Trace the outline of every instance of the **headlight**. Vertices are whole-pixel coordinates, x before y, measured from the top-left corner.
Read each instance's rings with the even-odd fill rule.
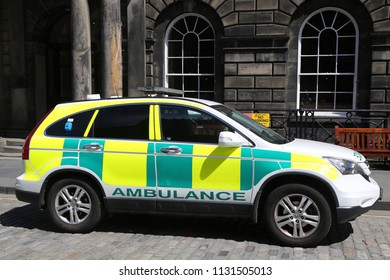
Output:
[[[360,174],[364,177],[368,177],[367,176],[361,166],[357,163],[348,160],[336,158],[329,157],[325,157],[326,161],[327,160],[344,175],[356,174]]]

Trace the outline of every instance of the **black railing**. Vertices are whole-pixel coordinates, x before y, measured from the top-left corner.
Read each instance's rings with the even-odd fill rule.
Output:
[[[260,111],[253,111],[256,113],[269,113],[271,120],[271,128],[288,139],[291,140],[296,138],[300,138],[314,140],[331,143],[335,143],[334,132],[334,128],[336,125],[340,127],[357,127],[361,128],[368,127],[380,127],[385,128],[389,127],[390,121],[390,111],[380,110],[357,110],[339,111],[307,110],[294,110],[280,111],[272,110],[272,112],[268,112],[264,110]],[[248,112],[246,109],[242,111]]]

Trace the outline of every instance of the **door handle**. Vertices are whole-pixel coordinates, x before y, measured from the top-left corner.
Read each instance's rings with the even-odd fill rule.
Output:
[[[166,147],[160,148],[160,150],[162,153],[171,154],[180,154],[183,150],[182,148],[175,146],[168,146],[170,147]]]
[[[101,151],[103,147],[101,144],[97,143],[90,143],[92,144],[87,144],[83,145],[83,149],[89,151]]]

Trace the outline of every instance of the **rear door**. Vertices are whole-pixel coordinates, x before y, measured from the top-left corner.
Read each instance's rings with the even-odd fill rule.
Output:
[[[135,209],[138,210],[155,209],[156,203],[156,185],[154,161],[154,145],[150,138],[150,125],[153,126],[149,119],[150,109],[150,104],[128,104],[124,105],[98,109],[95,119],[87,137],[80,141],[80,165],[93,171],[102,181],[108,204],[110,209],[119,211]]]
[[[229,131],[230,127],[208,113],[194,108],[178,105],[160,105],[161,126],[161,141],[156,142],[156,154],[157,188],[158,194],[157,209],[162,210],[204,213],[209,212],[237,214],[248,214],[250,200],[252,193],[253,164],[251,147],[218,147],[218,139],[220,131]]]

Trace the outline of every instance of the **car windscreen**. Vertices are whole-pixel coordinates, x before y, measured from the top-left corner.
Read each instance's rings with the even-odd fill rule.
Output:
[[[252,119],[248,117],[242,113],[227,107],[223,105],[215,105],[211,107],[227,116],[248,129],[255,134],[266,141],[275,144],[284,144],[290,142],[282,136],[271,129],[266,127]]]

